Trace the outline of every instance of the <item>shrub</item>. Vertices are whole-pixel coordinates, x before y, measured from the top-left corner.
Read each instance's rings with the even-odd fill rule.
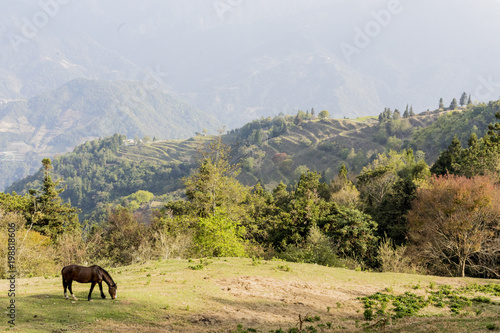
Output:
[[[389,238],[385,238],[380,244],[378,250],[378,260],[380,264],[382,272],[410,273],[417,273],[419,269],[414,265],[412,265],[411,258],[404,255],[406,251],[406,246],[395,246],[393,240]]]

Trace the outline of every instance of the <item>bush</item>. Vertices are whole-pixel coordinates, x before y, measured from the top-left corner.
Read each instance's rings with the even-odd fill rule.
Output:
[[[243,240],[243,236],[245,233],[245,228],[240,226],[229,218],[227,216],[220,208],[216,208],[214,215],[199,219],[197,230],[194,240],[199,250],[199,254],[203,256],[228,257],[238,257],[245,256],[245,244]]]
[[[0,211],[0,271],[0,276],[5,278],[9,270],[7,253],[8,249],[9,225],[13,224],[16,230],[15,241],[15,259],[17,274],[19,277],[26,276],[33,276],[52,275],[56,273],[59,268],[56,264],[55,252],[51,243],[50,238],[32,230],[26,229],[25,225],[26,221],[20,214],[14,213],[5,213]]]
[[[405,256],[406,246],[395,246],[393,240],[386,237],[379,246],[378,251],[378,260],[380,264],[382,272],[409,273],[414,274],[420,271],[418,267],[413,264],[410,257]]]
[[[305,243],[300,245],[288,245],[279,256],[283,259],[288,261],[295,262],[314,263],[326,266],[336,267],[340,267],[344,266],[342,261],[335,253],[330,238],[323,234],[318,227],[314,225],[310,230],[309,234]]]

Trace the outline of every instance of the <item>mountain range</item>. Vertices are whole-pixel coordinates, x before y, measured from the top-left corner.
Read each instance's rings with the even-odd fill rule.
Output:
[[[195,132],[237,128],[255,119],[283,114],[294,114],[299,110],[328,110],[331,116],[337,118],[377,115],[386,107],[403,109],[409,103],[418,112],[436,109],[440,97],[447,103],[465,91],[471,94],[473,101],[484,102],[497,98],[500,93],[500,68],[495,65],[500,55],[500,24],[496,18],[500,2],[485,0],[401,1],[359,0],[259,0],[167,1],[153,0],[142,2],[110,0],[105,2],[94,0],[69,1],[55,0],[37,1],[21,0],[1,4],[0,24],[0,169],[5,171],[0,187],[31,173],[41,158],[72,150],[77,144],[93,138],[109,136],[115,130],[130,137],[148,135],[163,139],[188,138]]]

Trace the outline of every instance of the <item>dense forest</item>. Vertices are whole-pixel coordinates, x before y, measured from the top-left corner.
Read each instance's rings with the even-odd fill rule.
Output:
[[[0,194],[3,226],[14,222],[18,229],[19,244],[26,248],[20,261],[20,273],[41,274],[54,269],[55,264],[98,262],[113,265],[122,265],[158,258],[186,257],[243,256],[258,258],[278,257],[285,260],[359,269],[457,276],[500,277],[500,189],[498,182],[500,151],[500,126],[494,116],[500,117],[500,101],[447,111],[441,110],[415,115],[410,107],[403,114],[386,108],[379,117],[365,122],[329,119],[327,112],[299,111],[296,116],[279,116],[255,121],[226,134],[213,137],[200,134],[190,140],[174,142],[136,142],[131,145],[122,134],[87,142],[70,153],[51,159],[44,159],[39,173],[12,186],[9,193]],[[358,134],[355,147],[347,148],[345,136]],[[138,153],[147,150],[147,159]]]

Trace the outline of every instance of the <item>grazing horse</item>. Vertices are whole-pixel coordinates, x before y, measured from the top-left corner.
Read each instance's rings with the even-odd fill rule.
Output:
[[[68,288],[74,300],[78,300],[72,292],[72,282],[75,281],[82,283],[91,283],[90,291],[88,295],[88,300],[91,301],[91,295],[96,283],[98,283],[100,290],[101,296],[104,300],[106,297],[103,292],[102,281],[103,281],[109,286],[109,293],[112,299],[116,299],[117,291],[117,286],[107,271],[96,265],[88,267],[74,265],[64,266],[61,272],[62,274],[62,279],[64,290],[64,297],[68,300],[68,296],[66,290]]]

